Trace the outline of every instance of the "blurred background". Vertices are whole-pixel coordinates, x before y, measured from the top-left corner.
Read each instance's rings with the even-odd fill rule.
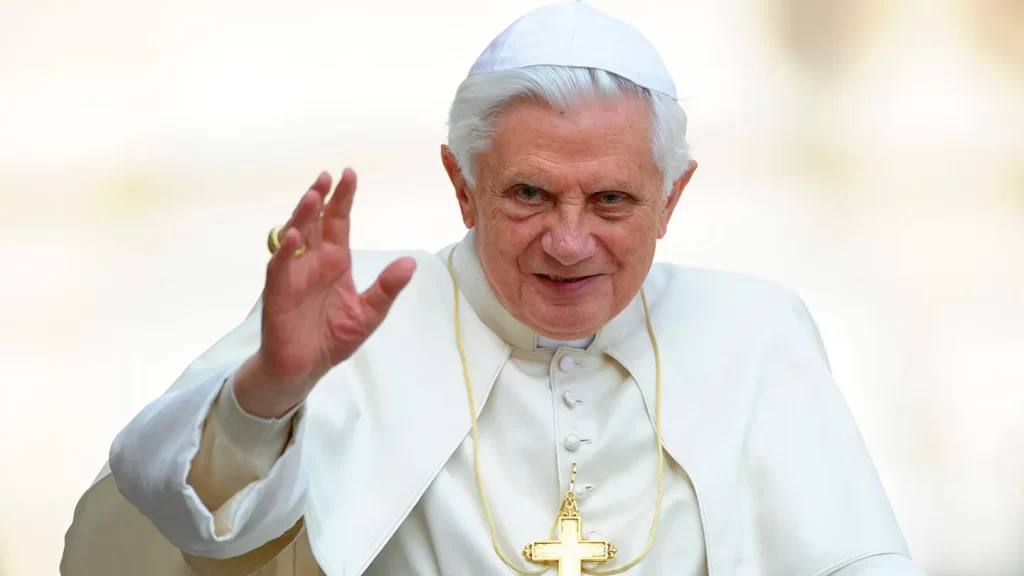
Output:
[[[542,2],[300,0],[287,3],[246,0],[100,0],[89,2],[0,0],[0,328],[0,575],[55,575],[76,500],[98,474],[113,436],[142,406],[164,391],[189,362],[243,319],[262,287],[268,227],[284,220],[319,171],[354,166],[360,177],[353,242],[360,248],[440,248],[465,233],[439,157],[449,99],[477,55],[509,22]],[[659,249],[659,259],[766,276],[800,292],[821,326],[839,383],[861,427],[916,559],[934,576],[1024,575],[1024,0],[595,0],[593,4],[636,25],[656,44],[679,84],[699,168]]]

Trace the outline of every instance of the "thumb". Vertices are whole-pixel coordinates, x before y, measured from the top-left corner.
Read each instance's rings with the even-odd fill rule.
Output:
[[[416,267],[416,263],[413,258],[405,257],[397,260],[388,265],[380,274],[374,283],[361,296],[364,305],[376,314],[372,315],[374,328],[382,322],[398,295],[409,283]]]

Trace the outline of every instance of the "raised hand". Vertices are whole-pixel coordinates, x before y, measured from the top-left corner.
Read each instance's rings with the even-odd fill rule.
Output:
[[[350,216],[356,185],[356,173],[346,168],[326,206],[323,206],[332,185],[330,175],[322,173],[303,197],[279,235],[280,245],[268,264],[263,299],[261,347],[258,352],[245,363],[236,376],[235,393],[241,407],[252,415],[268,418],[280,416],[302,401],[317,382],[333,367],[351,356],[383,321],[400,291],[408,284],[415,269],[415,260],[404,257],[391,263],[365,292],[359,293],[354,286],[349,240]]]

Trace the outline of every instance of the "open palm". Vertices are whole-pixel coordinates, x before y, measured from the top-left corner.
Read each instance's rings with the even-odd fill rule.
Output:
[[[353,281],[350,243],[350,216],[356,185],[356,173],[346,168],[328,202],[332,178],[326,173],[321,174],[303,197],[279,236],[280,246],[268,264],[263,300],[261,349],[258,354],[263,380],[273,383],[274,390],[267,390],[280,406],[294,405],[301,401],[323,375],[353,354],[383,321],[400,291],[408,284],[415,269],[415,260],[404,257],[391,263],[365,292],[358,292]]]

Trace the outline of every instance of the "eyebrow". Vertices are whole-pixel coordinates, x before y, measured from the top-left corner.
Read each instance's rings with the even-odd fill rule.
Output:
[[[556,192],[542,182],[549,180],[549,176],[543,172],[528,174],[520,169],[514,169],[501,176],[502,181],[508,182],[510,181],[514,184],[523,184],[538,188],[550,192]],[[605,192],[619,192],[631,194],[637,194],[636,186],[629,184],[628,181],[616,179],[609,179],[600,186],[584,190],[584,193],[589,194]]]
[[[541,173],[539,175],[535,172],[530,174],[518,169],[514,169],[501,175],[501,181],[510,181],[514,183],[520,183],[538,187],[541,188],[547,188],[539,183],[549,179],[546,174]]]

